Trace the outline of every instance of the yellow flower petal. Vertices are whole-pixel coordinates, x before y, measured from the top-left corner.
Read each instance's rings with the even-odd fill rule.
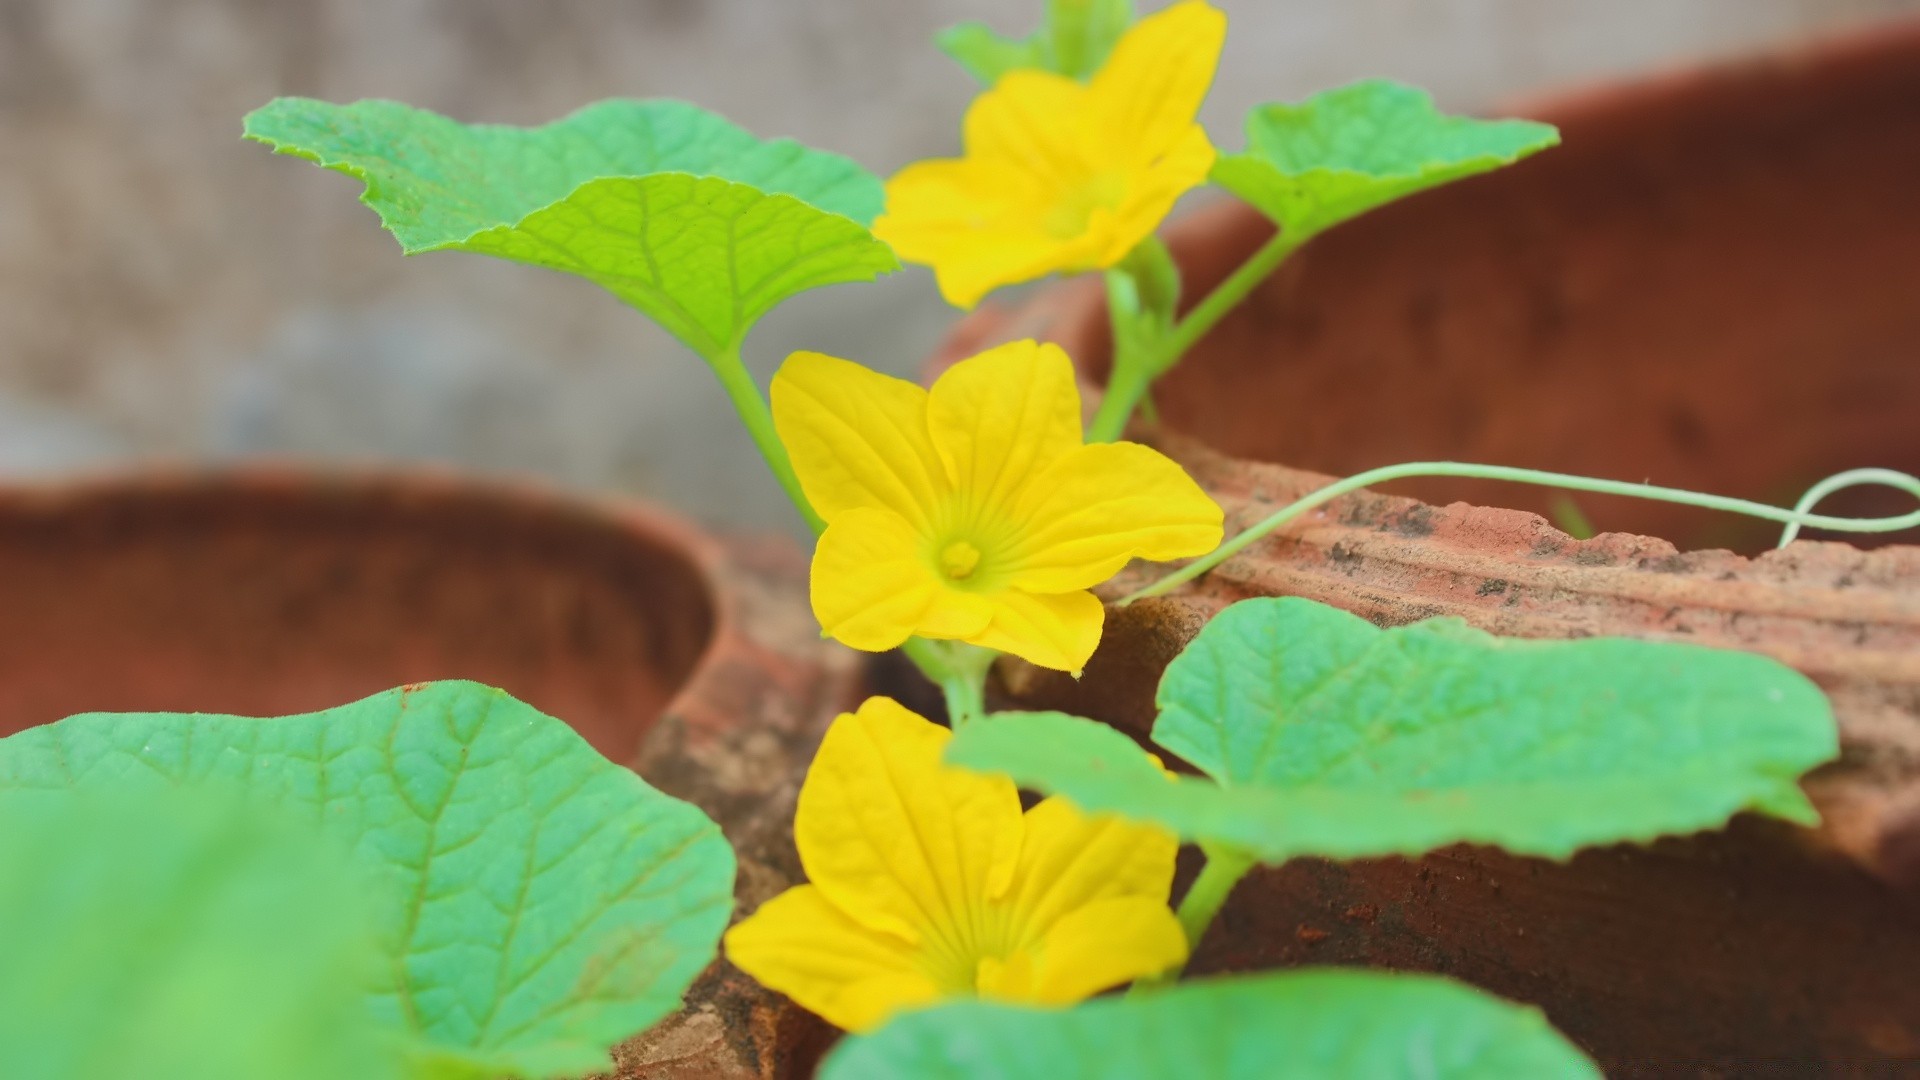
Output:
[[[1033,480],[1016,512],[1022,522],[1022,543],[1011,557],[1013,587],[1047,593],[1089,588],[1112,577],[1133,558],[1164,560],[1206,554],[1219,544],[1223,531],[1223,511],[1175,462],[1149,447],[1125,442],[1084,446],[1061,458]]]
[[[986,595],[956,588],[935,572],[927,541],[894,511],[877,508],[858,508],[841,512],[817,542],[810,573],[810,600],[825,635],[854,648],[875,653],[896,648],[913,635],[962,640],[982,631],[992,619],[993,605]]]
[[[861,926],[899,936],[919,949],[939,955],[960,949],[977,905],[1007,890],[1017,861],[1023,825],[1017,790],[1009,779],[946,768],[939,762],[951,733],[886,698],[869,698],[856,713],[840,715],[830,727],[803,784],[796,817],[795,838],[808,877],[836,907]]]
[[[937,253],[921,258],[900,253],[903,260],[932,265],[942,298],[955,307],[970,312],[993,290],[1006,285],[1035,280],[1055,272],[1097,268],[1096,246],[1089,237],[1064,241],[1028,230],[1009,228],[956,230],[952,238],[937,248]]]
[[[1082,446],[1081,401],[1071,361],[1058,346],[1027,340],[1002,345],[955,364],[935,382],[930,392],[928,423],[933,443],[971,510],[990,513],[1002,511],[1048,465]]]
[[[1081,183],[1095,171],[1085,151],[1087,123],[1095,102],[1087,87],[1070,78],[1050,72],[1022,69],[1008,72],[994,86],[976,97],[964,119],[964,143],[968,159],[1000,160],[1018,165],[1022,171],[1056,190]]]
[[[1205,132],[1193,125],[1166,152],[1132,175],[1131,183],[1121,208],[1106,221],[1106,234],[1100,238],[1107,253],[1099,258],[1099,265],[1114,265],[1159,227],[1182,195],[1204,183],[1214,165],[1216,154]]]
[[[1107,138],[1104,142],[1130,164],[1148,163],[1164,155],[1191,127],[1214,77],[1227,28],[1225,15],[1202,0],[1185,0],[1140,21],[1124,35],[1090,85],[1092,106]]]
[[[944,299],[962,309],[972,309],[991,290],[1005,284],[1037,278],[1087,261],[1093,249],[1085,240],[1063,239],[1044,230],[1045,220],[1054,198],[1033,175],[1007,160],[932,160],[906,167],[887,183],[887,212],[874,222],[873,233],[894,248],[904,261],[933,266]]]
[[[1170,831],[1110,814],[1086,815],[1063,797],[1047,798],[1025,813],[1025,837],[1010,894],[1022,931],[1031,938],[1018,944],[1030,946],[1070,912],[1099,901],[1126,896],[1143,897],[1165,906],[1171,890],[1178,839]]]
[[[776,429],[791,458],[804,492],[816,511],[830,523],[841,514],[858,507],[886,507],[924,533],[934,508],[943,504],[950,485],[926,429],[927,392],[910,382],[886,376],[851,362],[817,353],[797,352],[789,356],[771,383],[771,403]]]
[[[1010,587],[991,595],[993,606],[992,622],[981,632],[963,640],[1015,655],[1043,667],[1078,673],[1098,645],[1104,618],[1104,605],[1090,592],[1080,591],[1038,595]]]
[[[775,897],[727,932],[724,941],[728,959],[751,977],[843,1029],[857,1031],[876,1026],[894,1012],[938,1000],[941,992],[917,965],[915,951],[899,938],[871,930],[849,919],[815,887],[802,884]]]
[[[1058,921],[1035,947],[1036,962],[1028,1000],[1050,1004],[1071,1004],[1109,988],[1170,969],[1187,958],[1188,948],[1183,930],[1165,901],[1142,897],[1114,897],[1076,909]]]
[[[948,244],[976,230],[1000,233],[1029,232],[1035,241],[1054,241],[1038,230],[1034,208],[1043,205],[1048,195],[1036,177],[1008,161],[969,158],[929,160],[909,165],[886,183],[886,211],[876,219],[872,231],[910,261],[927,261],[940,254]]]
[[[857,649],[881,652],[899,646],[929,620],[947,589],[920,552],[924,544],[918,532],[893,510],[867,507],[841,510],[818,541],[811,567],[810,596],[814,613],[826,635]]]

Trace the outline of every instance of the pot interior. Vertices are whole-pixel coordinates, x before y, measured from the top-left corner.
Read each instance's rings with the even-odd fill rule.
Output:
[[[250,477],[163,483],[130,483],[0,496],[0,735],[83,711],[194,711],[269,716],[324,709],[410,682],[464,677],[498,686],[569,723],[616,762],[630,760],[646,730],[691,674],[714,635],[715,603],[708,579],[682,543],[637,517],[621,519],[544,497],[447,482]]]
[[[1789,505],[1822,476],[1864,465],[1920,472],[1920,75],[1920,27],[1809,56],[1760,62],[1549,104],[1531,114],[1561,124],[1565,143],[1515,167],[1421,195],[1333,230],[1305,247],[1155,390],[1165,422],[1230,454],[1340,475],[1402,461],[1462,459],[1656,483]],[[1765,549],[1778,538],[1778,526],[1640,501],[1580,495],[1576,503],[1600,530],[1658,534],[1686,548]],[[1171,238],[1188,271],[1190,297],[1215,283],[1271,231],[1251,210],[1224,204],[1192,216]],[[1389,489],[1439,503],[1457,499],[1550,512],[1553,493],[1505,484],[1420,480]],[[1836,513],[1904,513],[1913,501],[1889,491],[1854,491],[1822,504]],[[1097,355],[1106,335],[1084,327]]]

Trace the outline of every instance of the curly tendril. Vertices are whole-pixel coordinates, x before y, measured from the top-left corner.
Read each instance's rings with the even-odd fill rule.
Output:
[[[1577,491],[1640,498],[1738,514],[1784,524],[1781,547],[1792,541],[1802,527],[1852,533],[1878,533],[1920,528],[1920,508],[1903,515],[1872,518],[1850,518],[1811,513],[1811,508],[1827,495],[1847,487],[1875,484],[1902,490],[1920,499],[1920,478],[1893,470],[1877,468],[1854,469],[1833,476],[1812,487],[1792,509],[1747,500],[1640,483],[1608,480],[1524,468],[1453,462],[1415,462],[1377,468],[1333,482],[1289,504],[1226,541],[1213,552],[1120,599],[1120,605],[1163,594],[1202,575],[1306,512],[1353,491],[1394,480],[1427,477],[1454,477],[1497,480]]]

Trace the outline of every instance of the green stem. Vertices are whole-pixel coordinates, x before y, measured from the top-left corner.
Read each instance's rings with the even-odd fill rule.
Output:
[[[825,530],[825,522],[812,508],[801,487],[786,450],[778,435],[766,400],[741,358],[738,343],[707,359],[747,430],[775,477],[810,528],[817,535]]]
[[[1171,368],[1195,344],[1295,251],[1315,234],[1315,230],[1283,229],[1271,238],[1182,318],[1154,352],[1157,365],[1161,371]]]
[[[965,724],[985,714],[984,693],[984,680],[970,678],[960,673],[941,681],[941,686],[947,709],[950,728],[957,730]]]
[[[1204,936],[1235,887],[1258,862],[1254,858],[1234,850],[1203,845],[1207,861],[1177,908],[1176,916],[1186,937],[1190,951],[1197,950]],[[1185,967],[1183,963],[1156,976],[1138,981],[1133,991],[1150,990],[1176,981]]]
[[[1352,491],[1389,481],[1417,477],[1459,477],[1498,480],[1662,501],[1745,515],[1779,523],[1847,532],[1889,532],[1920,527],[1920,509],[1901,516],[1855,519],[1814,514],[1746,500],[1639,483],[1605,480],[1524,468],[1447,462],[1423,462],[1386,466],[1336,481],[1290,504],[1233,537],[1210,554],[1121,599],[1122,606],[1144,598],[1161,595],[1205,573],[1306,512]],[[1890,470],[1871,470],[1873,482],[1884,483],[1920,497],[1920,479]],[[1857,469],[1848,483],[1864,482],[1856,475],[1870,471]],[[1827,493],[1818,486],[1809,496]]]
[[[1207,861],[1177,909],[1177,917],[1186,935],[1190,949],[1197,949],[1216,916],[1235,887],[1256,864],[1255,858],[1233,850],[1209,847],[1206,852]]]
[[[985,714],[985,684],[993,662],[998,656],[997,651],[956,641],[937,641],[915,637],[902,644],[902,652],[933,682],[940,686],[946,704],[950,726],[957,730],[962,725]]]
[[[1113,442],[1121,436],[1139,403],[1147,394],[1156,375],[1148,366],[1140,361],[1138,350],[1123,346],[1122,341],[1116,334],[1114,357],[1106,387],[1095,415],[1087,430],[1086,441],[1090,443]]]
[[[1115,333],[1115,348],[1107,388],[1087,434],[1087,442],[1108,442],[1119,438],[1138,405],[1156,379],[1177,364],[1185,353],[1314,233],[1310,230],[1282,230],[1274,235],[1172,327],[1163,337],[1139,347],[1124,347],[1122,334]]]

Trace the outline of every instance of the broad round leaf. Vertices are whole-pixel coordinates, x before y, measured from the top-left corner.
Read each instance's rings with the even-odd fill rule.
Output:
[[[970,1002],[907,1014],[869,1035],[849,1039],[831,1054],[821,1070],[822,1080],[1163,1080],[1454,1080],[1599,1080],[1600,1071],[1533,1009],[1515,1006],[1457,983],[1437,977],[1334,970],[1311,970],[1192,982],[1143,996],[1097,999],[1067,1011]]]
[[[233,801],[196,790],[23,798],[0,792],[0,1060],[8,1077],[56,1080],[138,1077],[142,1080],[378,1080],[399,1077],[391,1034],[367,1009],[363,989],[377,959],[346,856],[311,828],[254,811],[236,814]]]
[[[1235,847],[1270,863],[1301,855],[1347,858],[1420,853],[1461,841],[1492,845],[1517,853],[1562,858],[1583,847],[1714,828],[1744,809],[1810,824],[1818,819],[1797,778],[1837,754],[1837,735],[1825,696],[1804,677],[1763,656],[1677,644],[1601,638],[1560,642],[1498,639],[1446,618],[1383,631],[1355,616],[1302,598],[1244,600],[1220,613],[1169,667],[1159,689],[1155,742],[1208,774],[1170,784],[1127,738],[1090,721],[1054,714],[1007,714],[967,725],[954,737],[947,760],[966,767],[1008,773],[1025,786],[1065,795],[1089,810],[1118,812],[1164,824],[1187,839]]]
[[[1521,120],[1488,121],[1440,114],[1426,91],[1385,80],[1368,80],[1318,94],[1298,104],[1275,103],[1256,107],[1247,118],[1248,151],[1220,158],[1211,178],[1295,234],[1316,232],[1407,195],[1511,163],[1559,143],[1558,131],[1550,125]]]
[[[733,857],[718,828],[695,807],[656,792],[634,774],[607,761],[564,724],[494,689],[461,681],[406,687],[324,712],[267,720],[195,714],[87,714],[0,740],[0,793],[60,790],[135,792],[172,786],[229,788],[263,804],[301,814],[347,845],[362,876],[383,961],[371,1007],[395,1029],[409,1034],[418,1064],[440,1076],[561,1076],[607,1068],[608,1048],[678,1008],[684,991],[713,957],[732,908]]]
[[[851,160],[782,139],[763,141],[713,113],[673,100],[616,100],[598,103],[541,128],[462,124],[431,112],[377,99],[342,105],[282,97],[246,117],[245,136],[365,181],[365,201],[409,253],[463,249],[588,277],[652,317],[705,357],[735,347],[758,318],[787,297],[818,286],[871,279],[898,268],[892,251],[867,231],[885,201],[880,181]]]

